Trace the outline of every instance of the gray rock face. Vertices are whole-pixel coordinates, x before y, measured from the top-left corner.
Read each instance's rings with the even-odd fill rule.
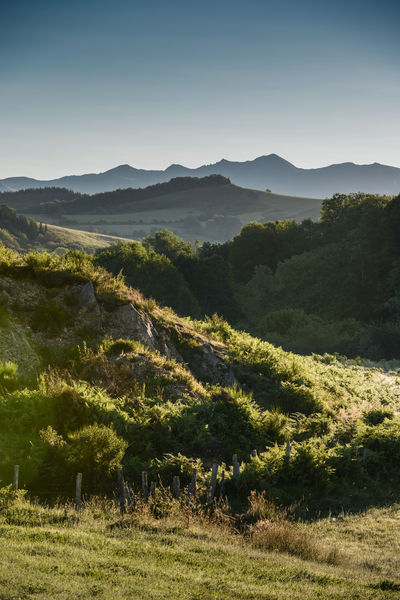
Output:
[[[127,304],[115,310],[112,315],[113,337],[118,337],[137,340],[151,349],[159,351],[162,355],[181,363],[185,362],[175,346],[168,331],[161,326],[156,327],[149,315],[131,304]],[[187,366],[199,379],[229,387],[233,386],[236,382],[234,373],[228,362],[228,358],[220,348],[208,343],[200,343],[189,361]]]
[[[83,307],[92,305],[97,304],[97,302],[94,290],[93,283],[89,280],[82,288],[79,295],[79,308],[83,308]]]
[[[219,350],[206,342],[196,353],[198,360],[195,369],[195,373],[200,377],[206,379],[212,383],[228,387],[232,387],[237,382],[233,370],[227,362],[227,357]]]
[[[79,316],[84,318],[92,322],[99,322],[101,317],[101,312],[95,294],[93,285],[91,281],[88,281],[82,288],[79,295],[79,305],[78,303]]]
[[[119,328],[122,328],[122,336],[129,339],[133,338],[148,346],[153,350],[157,350],[157,341],[158,333],[149,316],[142,311],[137,309],[131,304],[127,304],[117,309],[114,314],[114,318]]]

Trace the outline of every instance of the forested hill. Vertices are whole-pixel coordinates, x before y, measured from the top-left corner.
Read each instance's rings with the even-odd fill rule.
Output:
[[[196,250],[169,232],[160,232],[143,240],[143,244],[115,245],[97,255],[97,262],[117,274],[122,269],[128,281],[133,282],[147,294],[185,314],[196,316],[217,313],[233,324],[286,348],[302,352],[338,352],[354,356],[360,355],[375,359],[400,357],[400,195],[394,198],[364,194],[337,195],[323,202],[319,223],[308,220],[299,223],[289,220],[262,224],[250,223],[231,241],[221,244],[204,244]]]
[[[133,204],[140,201],[173,193],[195,189],[226,185],[230,184],[229,179],[218,175],[213,175],[201,178],[183,177],[172,179],[168,182],[151,185],[145,188],[135,189],[131,188],[99,193],[91,195],[78,193],[64,188],[49,188],[27,189],[16,192],[3,192],[0,196],[0,200],[21,212],[40,213],[51,213],[55,211],[66,214],[83,213],[94,211],[99,212],[111,213],[122,207]]]
[[[142,189],[124,189],[91,195],[77,193],[70,190],[57,188],[30,189],[12,193],[0,193],[0,203],[8,204],[19,213],[47,223],[89,231],[98,231],[104,234],[133,239],[140,239],[162,228],[167,228],[187,240],[219,242],[228,240],[241,231],[242,226],[253,220],[262,221],[290,218],[300,221],[306,218],[316,219],[319,213],[321,200],[296,196],[282,196],[271,192],[242,188],[234,185],[224,177],[216,175],[201,178],[183,177],[172,179],[168,182],[150,186]]]

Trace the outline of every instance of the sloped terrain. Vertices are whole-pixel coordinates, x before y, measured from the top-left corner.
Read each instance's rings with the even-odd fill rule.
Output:
[[[252,489],[267,490],[277,502],[290,503],[295,500],[305,507],[323,510],[345,505],[356,506],[385,501],[399,493],[394,457],[400,453],[399,389],[397,373],[361,367],[328,355],[303,358],[234,330],[218,318],[195,322],[179,318],[169,309],[161,308],[94,265],[90,257],[72,252],[61,258],[54,255],[29,254],[22,257],[4,249],[0,261],[3,310],[2,340],[11,340],[24,328],[24,339],[8,350],[6,342],[1,349],[3,361],[15,361],[19,366],[19,379],[3,365],[2,388],[9,391],[1,398],[2,479],[9,479],[13,464],[19,463],[24,484],[31,490],[45,489],[50,468],[52,493],[70,494],[76,461],[80,462],[77,440],[89,426],[91,436],[111,435],[116,460],[123,458],[127,477],[136,482],[145,467],[156,477],[170,477],[172,473],[180,474],[185,486],[194,464],[198,464],[200,485],[206,485],[212,461],[225,462],[227,492],[241,503]],[[229,465],[234,453],[243,464],[239,488]],[[93,491],[107,490],[111,481],[103,464],[104,476],[94,484]],[[90,481],[93,457],[80,466]],[[34,349],[37,360],[29,359],[31,370],[24,367]],[[290,459],[286,455],[286,441],[291,443]],[[34,380],[33,369],[40,377],[39,384]]]
[[[80,231],[57,226],[45,224],[16,214],[15,210],[5,205],[0,205],[0,241],[6,246],[14,250],[22,251],[41,250],[56,251],[60,253],[70,250],[82,250],[89,253],[108,246],[117,241],[130,241],[125,239],[92,232]]]

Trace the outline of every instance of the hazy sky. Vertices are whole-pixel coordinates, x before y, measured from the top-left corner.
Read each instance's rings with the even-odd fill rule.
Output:
[[[192,167],[222,159],[245,160],[274,152],[301,167],[314,167],[336,162],[382,162],[400,167],[400,1],[388,1],[226,0],[194,2],[190,0],[105,1],[101,0],[0,0],[0,178],[18,175],[51,178],[66,174],[102,171],[122,163],[144,168],[164,168],[174,161]]]

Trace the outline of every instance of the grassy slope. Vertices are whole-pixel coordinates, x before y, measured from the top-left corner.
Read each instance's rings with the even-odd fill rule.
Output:
[[[321,522],[313,526],[325,538],[325,544],[339,546],[339,563],[333,566],[304,561],[295,557],[254,549],[247,541],[224,528],[184,520],[178,516],[157,520],[145,515],[135,518],[128,516],[121,521],[115,506],[103,512],[99,506],[84,508],[78,518],[72,509],[37,509],[18,500],[14,507],[3,512],[0,518],[1,543],[0,550],[0,597],[4,600],[35,597],[39,600],[97,597],[107,599],[115,598],[172,599],[291,599],[383,599],[398,598],[400,586],[393,581],[398,575],[399,561],[395,554],[400,532],[399,505],[387,511],[373,511],[357,518],[346,517],[339,523]]]
[[[319,520],[304,527],[330,547],[337,546],[340,552],[339,563],[331,566],[252,548],[247,541],[227,529],[186,519],[185,513],[158,521],[144,514],[126,518],[126,527],[113,527],[119,520],[116,506],[109,508],[104,515],[99,508],[89,507],[83,511],[78,524],[72,510],[35,508],[19,501],[14,508],[0,508],[0,599],[5,600],[34,597],[38,599],[88,597],[113,598],[117,593],[122,598],[274,598],[278,600],[286,598],[399,598],[399,546],[400,522],[398,505],[383,509],[373,509],[362,515]],[[378,406],[383,400],[398,411],[397,375],[335,361],[332,357],[298,357],[243,334],[239,334],[219,322],[196,324],[179,319],[170,311],[148,306],[143,302],[143,307],[153,311],[153,319],[185,327],[188,334],[199,329],[224,341],[240,369],[254,370],[254,385],[262,384],[265,372],[278,379],[292,376],[306,382],[333,411],[335,422],[356,422],[365,407]],[[102,285],[117,285],[105,279]],[[88,265],[87,277],[93,276]]]
[[[111,236],[99,233],[73,229],[52,225],[48,225],[48,228],[54,237],[56,243],[60,246],[70,249],[81,249],[87,252],[91,253],[100,248],[103,248],[118,240],[122,240],[126,242],[130,242],[130,239],[122,238],[115,236]]]
[[[81,250],[89,253],[93,253],[98,249],[106,247],[110,245],[117,240],[122,240],[128,242],[131,240],[98,233],[72,229],[49,224],[46,234],[39,234],[35,239],[30,240],[23,234],[12,234],[5,229],[0,230],[0,240],[8,247],[19,251],[42,250],[52,251]]]

